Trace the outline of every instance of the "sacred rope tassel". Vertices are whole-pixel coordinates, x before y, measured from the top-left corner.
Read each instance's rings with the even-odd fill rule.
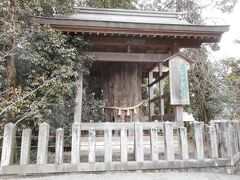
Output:
[[[137,114],[137,110],[138,109],[134,108],[134,114]]]
[[[118,116],[121,116],[122,114],[122,110],[120,109],[118,109]]]
[[[127,116],[130,116],[130,110],[128,108],[127,112]]]

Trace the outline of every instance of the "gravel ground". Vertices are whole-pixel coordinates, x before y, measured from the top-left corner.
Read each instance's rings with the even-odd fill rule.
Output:
[[[75,174],[55,175],[39,177],[2,177],[2,179],[15,180],[13,179],[22,180],[27,180],[25,179],[32,180],[240,180],[240,175],[231,175],[215,173],[197,172],[110,172],[112,173],[91,174]]]

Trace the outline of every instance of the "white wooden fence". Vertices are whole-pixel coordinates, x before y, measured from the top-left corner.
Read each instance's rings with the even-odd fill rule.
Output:
[[[16,143],[16,127],[11,123],[5,125],[2,144],[1,157],[0,175],[13,174],[26,174],[78,172],[104,171],[117,170],[146,170],[180,168],[189,168],[225,166],[234,166],[240,157],[240,122],[230,121],[212,121],[209,126],[199,122],[192,123],[188,131],[186,127],[177,127],[176,123],[164,122],[166,123],[155,122],[139,123],[141,122],[131,123],[91,123],[73,124],[71,132],[71,149],[69,154],[71,158],[70,162],[66,162],[65,157],[68,153],[64,147],[64,129],[56,129],[55,151],[49,152],[50,125],[46,123],[40,124],[37,145],[37,152],[34,156],[31,146],[32,134],[31,129],[23,129],[22,134],[20,152],[20,160],[15,160],[18,158],[13,158],[16,151],[15,145]],[[96,132],[100,130],[104,132],[104,137],[96,137]],[[54,153],[54,162],[50,162],[49,158],[49,153]],[[103,152],[103,157],[102,161],[96,159],[102,150]],[[81,160],[81,156],[86,156],[86,151],[88,157],[86,162]],[[120,131],[120,136],[113,136],[113,131]],[[83,131],[87,131],[88,137],[82,137]],[[113,158],[116,153],[121,157],[117,160]],[[128,135],[130,131],[135,133],[132,137]],[[36,162],[34,163],[30,160],[35,156]],[[133,147],[133,151],[131,153],[131,147]]]

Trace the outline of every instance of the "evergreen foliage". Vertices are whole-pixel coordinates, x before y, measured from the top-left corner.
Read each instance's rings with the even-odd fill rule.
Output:
[[[3,24],[1,31],[1,70],[0,83],[1,87],[0,104],[0,110],[1,126],[7,122],[11,122],[18,123],[18,127],[23,126],[27,126],[36,127],[42,121],[46,121],[50,123],[54,126],[69,126],[73,120],[73,114],[75,103],[75,82],[80,72],[87,76],[89,73],[89,69],[95,57],[91,54],[83,54],[87,49],[90,46],[83,37],[72,34],[65,34],[56,31],[46,26],[42,27],[31,23],[30,16],[34,15],[51,16],[57,13],[67,13],[71,12],[73,8],[70,2],[62,1],[50,1],[46,2],[40,1],[15,1],[15,15],[14,25],[11,24],[9,18],[2,19],[1,24]],[[16,84],[10,88],[6,86],[6,82],[11,80],[6,73],[8,57],[10,56],[14,57],[14,65],[16,69]],[[1,6],[4,7],[1,14],[12,13],[7,0],[4,0]],[[14,39],[15,42],[11,44],[11,49],[6,49],[9,40]]]

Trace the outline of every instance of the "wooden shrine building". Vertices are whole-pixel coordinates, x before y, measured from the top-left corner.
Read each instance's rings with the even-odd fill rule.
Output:
[[[160,107],[161,115],[159,120],[168,119],[164,118],[164,96],[166,95],[163,91],[163,79],[170,74],[170,87],[171,105],[175,106],[175,119],[182,123],[182,117],[183,105],[189,104],[189,98],[187,74],[187,69],[188,63],[192,61],[178,51],[182,48],[200,48],[203,43],[215,43],[219,41],[223,33],[230,28],[227,26],[221,26],[195,25],[187,23],[184,19],[184,13],[164,12],[150,12],[134,10],[110,9],[79,8],[77,14],[67,16],[57,15],[53,17],[34,17],[34,21],[40,24],[47,24],[60,31],[71,33],[76,33],[84,36],[95,45],[89,50],[96,55],[96,59],[90,72],[94,75],[100,75],[103,80],[103,93],[104,99],[107,103],[106,112],[108,117],[107,121],[123,122],[124,121],[143,121],[143,113],[141,113],[141,107],[144,102],[141,91],[142,83],[142,79],[148,77],[149,107],[149,117],[150,121],[154,111],[153,102],[158,101]],[[82,88],[81,79],[78,84],[79,88],[77,100],[77,105],[75,117],[75,122],[81,122]],[[153,97],[153,87],[159,84],[160,93],[160,97]]]
[[[82,74],[77,82],[77,103],[74,120],[70,133],[63,128],[58,128],[52,135],[53,130],[48,123],[44,122],[39,125],[37,144],[32,147],[32,130],[28,128],[22,129],[21,144],[18,152],[14,143],[21,141],[16,141],[16,125],[12,123],[5,124],[3,139],[0,143],[1,150],[0,155],[0,175],[19,175],[54,173],[123,171],[176,169],[199,168],[209,170],[220,167],[222,172],[223,168],[229,172],[233,172],[240,159],[240,121],[212,120],[207,125],[203,122],[195,121],[190,124],[183,124],[183,106],[190,103],[188,83],[188,76],[187,69],[192,60],[178,51],[182,48],[200,48],[201,44],[218,42],[222,34],[228,30],[228,26],[193,25],[184,21],[183,13],[149,12],[130,10],[104,9],[79,8],[79,13],[68,16],[40,17],[34,17],[34,21],[40,24],[47,24],[60,31],[82,35],[95,45],[89,50],[96,55],[96,59],[91,70],[91,75],[101,77],[103,81],[103,96],[106,103],[107,122],[81,122],[82,94]],[[172,119],[178,122],[160,122],[165,120],[170,121],[170,117],[165,115],[163,97],[167,94],[163,90],[165,76],[169,78],[169,88],[170,104],[175,107],[175,115]],[[152,120],[155,100],[159,104],[161,115],[157,122],[138,122],[145,121],[141,109],[144,102],[149,102],[149,117],[147,121]],[[148,99],[143,100],[141,90],[143,78],[148,78]],[[153,89],[158,85],[161,93],[157,98],[153,96]],[[102,135],[98,136],[99,131]],[[34,134],[34,143],[36,139]]]

